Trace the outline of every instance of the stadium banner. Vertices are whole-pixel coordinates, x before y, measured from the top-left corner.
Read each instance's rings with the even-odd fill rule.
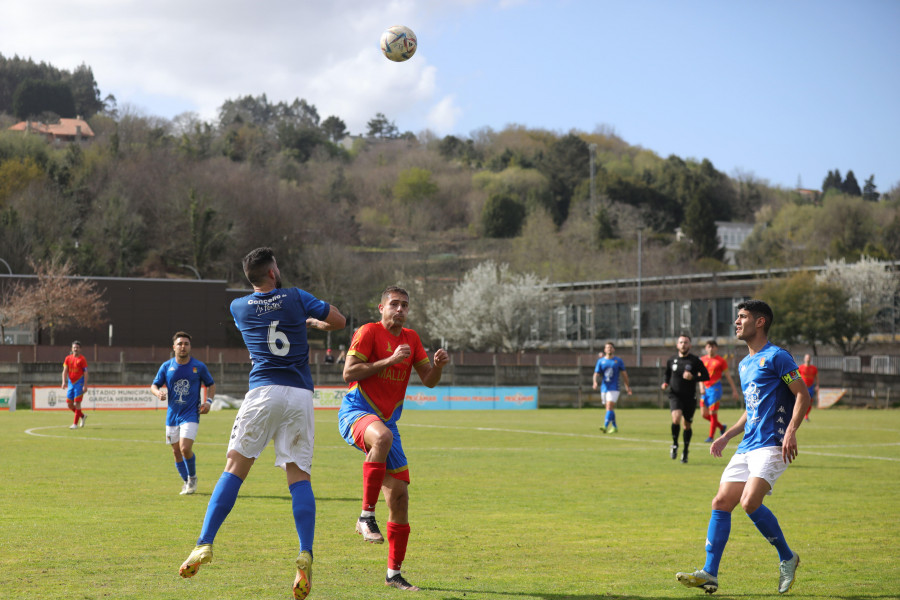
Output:
[[[419,385],[409,385],[404,401],[404,409],[409,410],[533,410],[538,408],[538,388],[534,386],[506,387],[478,387],[442,386],[431,388]],[[344,387],[334,386],[317,386],[314,396],[314,408],[339,408],[341,401],[348,390]]]
[[[167,410],[167,403],[159,401],[149,390],[149,385],[89,385],[83,397],[82,404],[82,410]],[[59,386],[32,386],[32,410],[68,410],[66,398],[66,390]],[[202,395],[205,397],[205,387]]]
[[[2,386],[0,389],[0,410],[4,410],[12,412],[16,410],[16,386]]]

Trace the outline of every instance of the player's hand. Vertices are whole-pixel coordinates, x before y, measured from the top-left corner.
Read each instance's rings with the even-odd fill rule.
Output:
[[[433,359],[434,365],[439,368],[444,366],[449,363],[449,354],[443,349],[438,349],[435,353]]]
[[[782,455],[784,462],[790,464],[797,457],[798,449],[796,438],[792,430],[788,429],[785,435],[782,446]]]
[[[689,381],[693,379],[693,374],[689,371],[684,371],[682,376],[683,378],[684,379]]]
[[[628,386],[626,386],[626,391],[629,396],[632,395],[632,389]]]
[[[664,382],[664,383],[661,384],[661,389],[663,390],[667,390],[668,386],[668,384]]]
[[[712,442],[710,446],[710,454],[715,457],[720,458],[724,450],[728,443],[728,439],[723,435]]]
[[[209,413],[210,409],[211,403],[207,402],[202,402],[199,408],[199,413],[201,414],[205,414]]]
[[[398,345],[392,356],[393,360],[393,364],[401,362],[407,358],[411,357],[411,347],[407,344]]]
[[[593,382],[592,387],[594,390],[598,389],[598,385],[597,382]]]
[[[167,400],[167,390],[165,389],[160,389],[158,395],[158,399],[162,402],[166,402]]]

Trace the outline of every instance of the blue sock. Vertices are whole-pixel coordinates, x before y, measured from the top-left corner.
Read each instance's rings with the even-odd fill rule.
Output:
[[[175,463],[176,468],[183,481],[187,481],[188,477],[188,469],[186,464],[183,460]]]
[[[731,526],[731,513],[727,511],[716,510],[712,510],[707,534],[706,545],[707,558],[703,570],[713,576],[717,576],[720,561],[730,534]]]
[[[316,504],[310,481],[303,480],[296,482],[289,487],[292,498],[292,508],[300,545],[300,550],[312,553],[315,528]]]
[[[212,544],[218,530],[233,507],[243,481],[237,476],[226,471],[222,474],[213,491],[208,505],[198,544]]]
[[[196,475],[195,463],[196,459],[196,453],[190,458],[185,460],[187,467],[187,472],[190,477],[195,477]]]
[[[776,517],[766,506],[760,505],[758,509],[748,515],[765,538],[777,549],[780,561],[788,560],[793,557],[793,553],[789,547],[785,539]]]
[[[605,426],[607,426],[611,424],[611,423],[614,424],[614,412],[610,410],[607,410],[605,416]]]

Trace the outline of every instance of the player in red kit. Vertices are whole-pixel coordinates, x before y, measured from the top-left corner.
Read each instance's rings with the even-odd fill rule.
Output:
[[[86,417],[81,408],[83,396],[86,389],[88,364],[85,357],[81,352],[81,345],[79,341],[72,341],[70,354],[65,358],[62,373],[62,387],[66,389],[67,405],[69,409],[75,413],[73,423],[69,429],[74,429],[84,426]]]
[[[709,373],[710,377],[708,381],[700,383],[701,399],[700,397],[701,413],[703,418],[710,421],[710,428],[709,437],[705,440],[708,444],[713,441],[717,433],[723,433],[728,428],[718,420],[718,411],[723,390],[721,380],[723,374],[728,381],[734,399],[740,398],[735,385],[728,369],[728,364],[724,357],[718,355],[718,343],[714,340],[709,340],[705,346],[706,354],[701,359]]]
[[[340,433],[347,443],[366,453],[363,468],[363,501],[361,514],[356,524],[356,530],[367,542],[379,544],[385,542],[374,517],[379,493],[383,493],[388,509],[386,532],[389,546],[386,585],[403,590],[419,591],[400,574],[410,533],[408,514],[408,487],[410,480],[408,466],[397,427],[411,373],[414,368],[425,386],[434,387],[440,382],[443,367],[450,361],[446,350],[438,349],[430,361],[416,331],[404,327],[409,310],[409,295],[404,289],[391,286],[383,292],[379,306],[381,321],[364,325],[355,333],[347,354],[342,376],[351,388],[342,403],[338,417]]]

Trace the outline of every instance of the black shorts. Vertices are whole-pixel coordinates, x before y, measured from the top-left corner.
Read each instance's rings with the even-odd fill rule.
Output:
[[[689,423],[692,422],[697,406],[697,401],[696,397],[684,399],[674,395],[669,394],[670,411],[681,410],[684,420]]]

